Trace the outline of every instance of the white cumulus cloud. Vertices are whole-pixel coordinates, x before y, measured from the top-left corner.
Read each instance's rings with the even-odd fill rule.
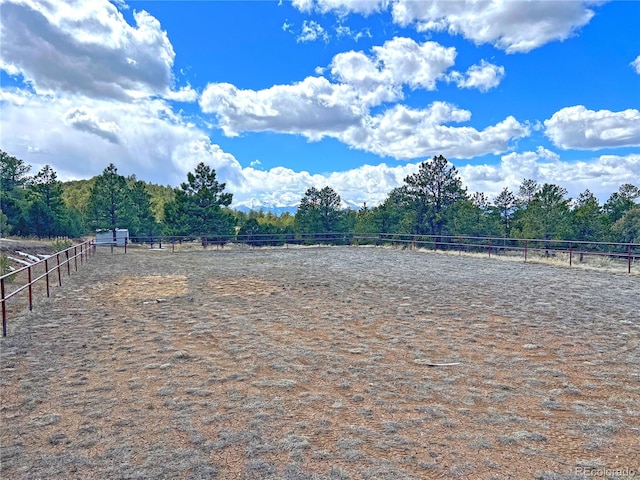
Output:
[[[2,24],[0,43],[0,68],[11,75],[21,75],[40,94],[62,93],[83,95],[93,98],[108,98],[128,101],[146,96],[165,96],[178,95],[184,102],[185,92],[174,94],[172,70],[175,54],[167,35],[162,29],[158,20],[145,11],[133,11],[135,26],[129,25],[122,14],[115,5],[105,0],[72,0],[61,2],[26,0],[4,0],[0,9]]]
[[[244,131],[271,131],[285,133],[301,134],[312,140],[318,140],[328,135],[336,135],[341,131],[359,121],[363,113],[356,100],[356,94],[349,86],[333,84],[322,77],[308,77],[302,81],[291,85],[278,85],[262,90],[244,90],[227,83],[208,84],[200,98],[200,105],[203,112],[215,114],[218,120],[218,125],[227,136],[235,136]]]
[[[464,0],[443,1],[439,0],[395,0],[392,7],[393,20],[402,26],[415,25],[419,31],[446,31],[451,34],[460,34],[477,44],[490,43],[508,53],[527,52],[552,41],[566,39],[590,21],[595,14],[588,6],[596,2],[584,1],[557,1],[534,0],[525,2],[517,1],[485,0],[478,1]]]
[[[636,73],[640,74],[640,54],[637,58],[630,63],[630,64],[634,69]]]
[[[52,165],[62,179],[87,178],[100,173],[112,161],[124,175],[136,173],[138,177],[148,181],[176,184],[184,180],[186,173],[194,168],[198,160],[208,159],[209,164],[218,166],[230,180],[238,180],[239,165],[234,165],[232,156],[211,143],[207,135],[178,114],[174,113],[166,101],[159,99],[143,99],[125,102],[64,95],[40,95],[20,89],[1,89],[0,94],[0,107],[4,113],[0,117],[0,130],[3,136],[2,149],[33,165],[35,170],[46,163]]]
[[[360,97],[361,88],[357,89],[346,83],[334,84],[322,77],[309,77],[301,82],[291,85],[279,85],[263,90],[241,90],[230,84],[211,84],[206,87],[200,100],[202,111],[217,116],[218,125],[227,136],[235,136],[242,132],[255,131],[268,131],[302,135],[311,140],[319,140],[325,137],[337,138],[352,148],[399,159],[406,159],[439,153],[463,158],[506,151],[512,140],[530,135],[530,128],[510,116],[504,120],[481,131],[469,126],[453,126],[449,123],[467,122],[472,113],[445,102],[436,102],[424,109],[412,109],[398,104],[377,115],[370,115],[365,98]],[[358,79],[364,82],[366,76]]]
[[[592,111],[581,105],[564,108],[553,114],[551,118],[544,121],[545,133],[553,142],[557,146],[564,149],[597,149],[617,147],[640,146],[640,111],[635,109],[629,109],[617,112],[606,110]]]
[[[455,63],[456,51],[454,47],[445,47],[436,42],[429,41],[422,43],[417,43],[412,38],[396,37],[382,45],[373,47],[371,56],[359,51],[350,51],[338,54],[333,59],[331,63],[331,72],[334,77],[341,82],[349,84],[361,90],[365,94],[381,88],[386,91],[396,91],[389,99],[399,98],[401,94],[399,88],[403,85],[407,85],[414,89],[436,90],[436,81],[444,79],[444,73]],[[390,101],[383,95],[384,101]]]
[[[505,71],[504,67],[495,65],[481,59],[480,64],[471,66],[464,75],[456,71],[448,75],[448,79],[455,82],[459,88],[476,88],[481,91],[485,92],[499,85],[505,75]]]
[[[350,13],[358,13],[366,16],[383,10],[387,8],[389,4],[389,0],[292,0],[293,6],[302,12],[307,13],[315,12],[322,13],[332,12],[340,16],[344,16]]]
[[[456,107],[445,102],[435,102],[428,107],[420,110],[397,105],[381,114],[368,118],[361,125],[347,129],[339,138],[351,147],[384,156],[388,156],[398,159],[409,159],[440,154],[457,158],[467,158],[506,151],[513,140],[530,135],[530,128],[510,116],[495,125],[489,126],[482,130],[467,126],[453,126],[448,124],[468,121],[471,117],[471,112]]]
[[[640,155],[632,154],[624,156],[614,155],[607,155],[575,161],[562,161],[559,155],[539,146],[536,151],[514,152],[502,156],[499,164],[491,165],[466,165],[458,168],[464,184],[469,187],[469,191],[482,191],[492,198],[499,194],[504,187],[516,192],[523,179],[533,179],[541,185],[545,183],[557,184],[568,189],[570,197],[575,198],[587,188],[597,196],[602,203],[624,183],[637,184],[640,177]]]
[[[517,1],[491,0],[310,0],[294,0],[292,4],[302,12],[333,13],[341,17],[354,13],[366,15],[390,9],[394,23],[404,27],[415,26],[418,31],[445,31],[453,35],[458,34],[477,44],[492,44],[508,53],[527,52],[553,41],[564,40],[572,36],[582,27],[588,24],[595,13],[591,7],[602,2],[591,0],[553,1],[541,0]]]

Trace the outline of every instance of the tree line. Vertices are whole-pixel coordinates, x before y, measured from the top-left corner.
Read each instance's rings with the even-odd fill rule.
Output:
[[[237,234],[257,237],[266,234],[326,233],[334,232],[415,234],[440,236],[458,235],[640,243],[640,188],[631,184],[623,184],[602,206],[590,190],[585,190],[574,200],[567,197],[567,191],[561,186],[524,179],[516,193],[505,187],[500,194],[490,199],[483,193],[470,194],[463,185],[456,168],[441,154],[421,163],[417,173],[407,176],[402,185],[392,190],[382,204],[372,208],[365,206],[359,210],[344,209],[339,195],[332,187],[309,188],[301,199],[295,215],[287,212],[279,215],[261,210],[246,213],[231,209],[233,194],[225,191],[227,184],[218,182],[215,170],[201,162],[178,188],[164,187],[121,175],[112,163],[100,175],[88,180],[62,183],[48,164],[33,176],[29,175],[30,165],[0,150],[0,233],[24,236],[51,237],[63,236],[76,237],[103,229],[128,228],[132,237],[152,237],[162,235],[212,237]]]

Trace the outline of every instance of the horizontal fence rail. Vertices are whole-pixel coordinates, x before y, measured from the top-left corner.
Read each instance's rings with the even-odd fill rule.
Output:
[[[2,334],[5,338],[7,334],[7,305],[9,300],[24,291],[28,292],[29,311],[33,310],[33,302],[34,296],[33,287],[39,280],[44,280],[46,287],[46,295],[50,297],[51,277],[62,287],[63,271],[66,271],[67,276],[71,276],[72,266],[74,271],[78,271],[78,266],[88,261],[90,255],[95,253],[95,241],[90,240],[55,253],[39,261],[25,266],[4,275],[0,276],[0,299],[2,311]]]
[[[627,264],[627,270],[630,274],[632,264],[640,259],[640,244],[632,243],[608,242],[595,242],[568,240],[538,239],[527,239],[496,237],[418,235],[396,234],[370,234],[366,235],[354,235],[353,240],[357,245],[366,244],[404,246],[414,248],[429,248],[435,250],[466,252],[486,252],[488,256],[495,254],[520,253],[523,257],[525,262],[535,254],[548,258],[566,256],[571,267],[575,260],[582,261],[588,256],[625,260]]]
[[[141,244],[159,248],[169,247],[174,251],[177,245],[200,243],[203,248],[214,247],[218,249],[230,244],[243,245],[251,247],[305,245],[360,245],[391,246],[415,249],[419,248],[446,251],[454,251],[470,253],[485,253],[489,256],[494,255],[521,255],[525,262],[532,260],[534,256],[549,258],[566,259],[570,267],[576,262],[582,262],[588,257],[596,257],[612,259],[626,262],[627,272],[631,273],[632,264],[640,260],[640,244],[634,243],[577,241],[573,240],[536,239],[470,236],[399,234],[383,233],[355,234],[348,232],[332,232],[330,233],[291,233],[234,235],[189,236],[160,236],[132,237],[125,242],[124,249],[128,246]],[[113,248],[114,243],[104,244]]]

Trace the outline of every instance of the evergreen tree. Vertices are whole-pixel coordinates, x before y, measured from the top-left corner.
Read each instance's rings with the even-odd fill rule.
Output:
[[[536,194],[540,191],[540,186],[535,180],[531,179],[524,179],[519,188],[517,196],[517,203],[519,207],[526,207],[534,199]]]
[[[147,185],[145,182],[136,180],[135,176],[128,177],[128,184],[130,199],[133,206],[133,220],[130,225],[131,235],[134,236],[154,237],[160,233],[160,225],[156,220],[153,212],[151,208],[151,197],[147,190]]]
[[[47,237],[49,238],[60,235],[67,235],[70,234],[63,229],[68,225],[68,214],[66,206],[62,198],[63,191],[61,183],[57,178],[57,174],[49,165],[45,165],[28,183],[29,188],[27,196],[29,206],[28,210],[29,214],[28,216],[31,233],[39,237]]]
[[[640,243],[640,205],[635,205],[624,213],[624,215],[614,223],[611,229],[614,236],[613,238],[615,241],[633,243]]]
[[[575,205],[571,212],[572,234],[572,239],[583,241],[604,241],[606,226],[605,217],[602,209],[596,197],[588,189],[579,195]]]
[[[505,187],[500,194],[495,197],[493,205],[499,216],[501,228],[500,229],[500,236],[509,237],[511,231],[513,218],[517,204],[517,200],[514,194],[506,187]]]
[[[569,207],[570,199],[565,198],[567,193],[566,189],[553,184],[544,184],[542,188],[536,192],[532,200],[530,200],[520,219],[520,225],[516,232],[516,236],[522,238],[555,239],[569,239],[571,235],[571,226],[569,212]]]
[[[224,192],[226,184],[217,182],[215,170],[201,162],[192,173],[187,173],[187,183],[182,183],[180,188],[175,190],[175,199],[171,202],[165,204],[165,223],[167,227],[167,233],[174,235],[192,235],[207,236],[230,235],[234,233],[235,221],[233,215],[223,208],[231,204],[233,194]]]
[[[24,161],[8,154],[0,149],[0,217],[7,219],[4,222],[0,221],[1,230],[0,235],[5,236],[10,232],[17,235],[28,235],[27,216],[27,211],[28,207],[25,197],[25,185],[28,180],[28,176],[31,166],[24,163]]]
[[[342,223],[341,200],[340,196],[331,188],[327,186],[319,190],[312,186],[307,190],[301,201],[295,216],[295,222],[296,228],[299,232],[310,233],[324,233],[340,231],[343,227]]]
[[[418,173],[405,177],[405,185],[401,187],[400,193],[415,212],[415,221],[412,233],[441,235],[450,231],[454,213],[453,206],[459,201],[467,200],[466,191],[463,187],[456,168],[450,164],[445,157],[441,155],[420,164]]]
[[[94,229],[109,229],[113,231],[113,241],[116,242],[116,228],[130,228],[134,222],[135,216],[134,206],[131,200],[128,185],[125,177],[118,174],[115,165],[111,164],[103,171],[101,176],[96,177],[94,185],[91,190],[89,201],[89,224]]]
[[[640,198],[640,188],[631,184],[623,184],[618,191],[613,193],[605,204],[604,206],[604,210],[611,225],[623,217],[625,213],[635,206]]]

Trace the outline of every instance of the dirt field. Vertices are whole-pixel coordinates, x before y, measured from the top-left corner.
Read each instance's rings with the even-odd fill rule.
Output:
[[[112,255],[104,248],[47,299],[38,299],[34,311],[9,318],[9,336],[1,341],[1,478],[6,479],[118,478],[323,479],[525,479],[640,478],[640,280],[638,276],[383,248],[330,247],[297,249],[160,251],[140,249]]]

